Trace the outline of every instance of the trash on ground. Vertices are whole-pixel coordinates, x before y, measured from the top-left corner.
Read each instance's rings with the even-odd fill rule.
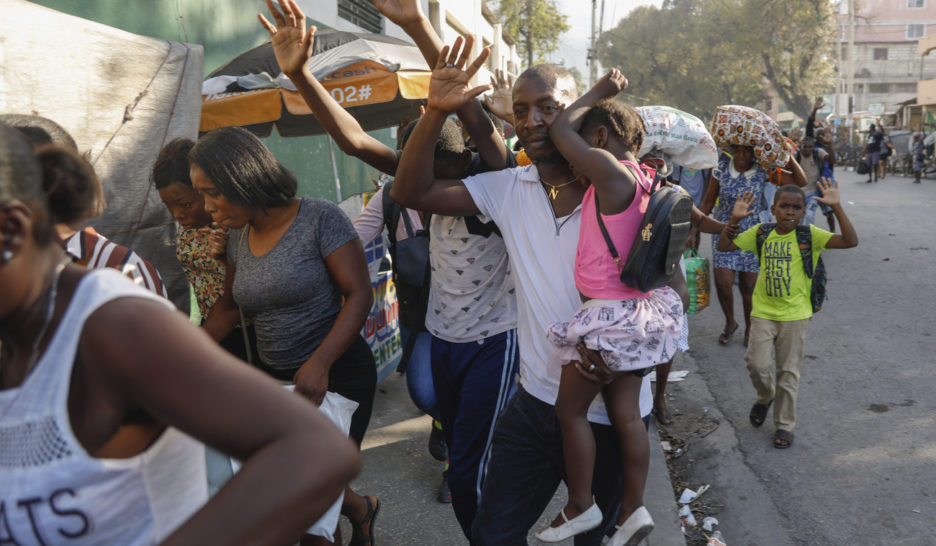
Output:
[[[697,492],[696,493],[696,498],[701,497],[704,493],[710,489],[711,485],[707,484],[702,486],[701,486]]]
[[[671,371],[667,378],[667,383],[672,383],[684,381],[690,371],[686,370],[680,370],[678,371]],[[656,382],[656,371],[648,373],[646,377],[652,382]]]
[[[709,538],[707,542],[707,546],[727,546],[722,535],[719,531],[715,531]]]
[[[671,442],[667,441],[660,441],[663,451],[668,452],[674,451],[673,450]]]
[[[694,490],[687,488],[683,490],[683,491],[678,501],[679,504],[686,505],[693,501],[698,495]]]
[[[705,517],[703,520],[702,527],[704,531],[709,532],[713,531],[714,527],[718,525],[719,523],[717,519],[713,517]]]
[[[683,522],[688,526],[693,528],[697,526],[697,522],[689,506],[685,505],[680,509],[679,514]]]

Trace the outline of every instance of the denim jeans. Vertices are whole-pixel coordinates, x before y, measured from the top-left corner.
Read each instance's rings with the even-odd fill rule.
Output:
[[[420,410],[438,420],[437,402],[432,375],[431,360],[431,345],[432,335],[424,331],[416,334],[416,340],[405,371],[408,390],[411,398],[414,403]],[[401,343],[405,347],[411,331],[401,326]]]
[[[482,494],[472,529],[472,544],[491,546],[527,545],[527,532],[534,525],[549,503],[565,473],[560,427],[553,406],[537,399],[518,386],[517,391],[498,419]],[[574,542],[576,546],[599,545],[602,538],[617,521],[623,490],[620,449],[617,433],[611,426],[591,423],[596,440],[596,457],[593,481],[593,495],[604,516],[603,524],[592,531],[578,535]]]

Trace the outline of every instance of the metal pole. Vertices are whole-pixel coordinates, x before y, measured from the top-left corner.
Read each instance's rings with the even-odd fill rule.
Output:
[[[328,146],[331,162],[336,193],[336,202],[341,202],[343,197],[342,195],[341,186],[338,174],[337,165],[332,138],[329,135],[327,138]]]
[[[597,70],[596,59],[597,53],[596,48],[597,44],[596,21],[597,0],[592,0],[591,27],[591,33],[590,48],[588,53],[589,69],[589,86],[594,86],[597,80]]]
[[[854,134],[855,130],[852,115],[854,103],[855,67],[855,52],[854,48],[855,38],[855,0],[848,0],[848,19],[849,29],[847,61],[848,71],[846,75],[848,91],[848,105],[847,109],[848,113],[849,145],[853,145],[854,141]]]

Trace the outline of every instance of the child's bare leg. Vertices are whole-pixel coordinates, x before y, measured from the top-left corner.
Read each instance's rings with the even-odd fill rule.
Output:
[[[562,431],[563,451],[569,497],[569,501],[564,510],[566,517],[571,520],[592,506],[592,481],[595,458],[595,441],[593,432],[587,420],[588,407],[601,390],[604,385],[586,379],[571,364],[563,367],[556,407],[556,413]],[[552,524],[554,528],[564,522],[560,514]]]
[[[757,281],[758,273],[744,272],[739,272],[739,288],[742,295],[743,308],[744,312],[745,328],[744,345],[747,346],[749,337],[749,333],[751,325],[752,299],[754,289]]]
[[[639,405],[639,396],[642,378],[630,373],[622,373],[617,375],[612,383],[606,386],[603,392],[610,417],[619,436],[624,480],[624,492],[618,524],[622,524],[633,512],[643,504],[643,495],[649,467],[649,446],[646,428],[640,414]]]
[[[668,414],[667,406],[665,398],[665,394],[668,377],[674,360],[670,359],[667,363],[658,364],[655,368],[656,374],[655,393],[653,407],[653,412],[657,420],[660,424],[667,425],[672,423],[672,419]]]
[[[734,332],[738,325],[734,317],[733,290],[735,271],[724,268],[714,268],[714,274],[715,282],[718,299],[725,318],[725,324],[724,333],[729,334],[720,338],[720,342],[725,345],[730,339],[730,333]]]

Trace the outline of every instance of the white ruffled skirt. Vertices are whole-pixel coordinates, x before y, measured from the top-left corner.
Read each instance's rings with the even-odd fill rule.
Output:
[[[547,338],[558,347],[559,354],[566,362],[580,360],[576,345],[582,341],[587,348],[599,351],[607,365],[614,371],[621,372],[645,369],[670,360],[678,349],[684,326],[682,305],[678,294],[668,286],[653,291],[648,298],[620,300],[605,300],[595,299],[584,302],[569,322],[552,323],[547,330]]]

